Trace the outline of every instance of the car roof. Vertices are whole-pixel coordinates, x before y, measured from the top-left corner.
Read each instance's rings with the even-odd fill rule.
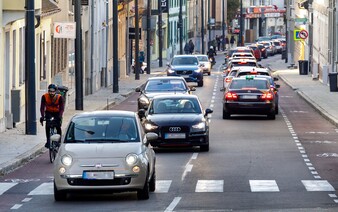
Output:
[[[240,67],[239,71],[244,72],[250,71],[265,72],[270,73],[270,71],[266,68],[260,68],[245,66],[241,67]]]
[[[158,99],[163,99],[170,98],[175,99],[184,98],[197,99],[199,98],[195,95],[191,94],[162,94],[154,96],[153,100]]]
[[[107,117],[111,116],[112,117],[116,116],[131,117],[135,117],[135,112],[130,111],[118,110],[97,110],[99,111],[94,111],[78,113],[73,116],[73,118],[86,117],[94,117],[92,116],[99,117]]]
[[[174,58],[183,57],[193,57],[197,58],[196,55],[174,55],[173,59]]]
[[[207,55],[201,54],[194,54],[194,56],[202,56],[207,57]]]
[[[182,80],[186,81],[185,80],[183,77],[179,76],[155,76],[157,77],[152,77],[148,78],[148,81],[153,80]]]

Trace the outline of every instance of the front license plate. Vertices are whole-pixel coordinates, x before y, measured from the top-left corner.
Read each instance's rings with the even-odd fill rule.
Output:
[[[114,173],[113,171],[107,172],[90,172],[87,171],[83,172],[83,179],[114,179]]]
[[[257,96],[249,95],[244,95],[240,98],[245,99],[257,99]]]
[[[184,139],[186,138],[186,134],[184,133],[166,133],[165,135],[165,139]]]

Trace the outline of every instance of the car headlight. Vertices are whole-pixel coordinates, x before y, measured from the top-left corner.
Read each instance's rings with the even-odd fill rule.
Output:
[[[130,155],[129,153],[126,157],[126,161],[128,165],[132,165],[136,164],[138,160],[138,156],[136,154],[132,153]]]
[[[147,123],[144,125],[146,130],[149,131],[150,131],[154,130],[158,128],[159,127],[155,125],[150,123]]]
[[[201,69],[197,69],[193,71],[196,72],[198,73],[201,72]]]
[[[149,99],[147,97],[143,96],[142,97],[141,96],[139,100],[141,104],[147,104],[148,106],[149,102]]]
[[[168,69],[168,73],[170,73],[170,74],[175,72],[176,71],[172,69]]]
[[[63,164],[66,166],[70,166],[72,163],[72,157],[69,155],[63,155],[61,158],[62,165]]]
[[[205,131],[206,126],[205,123],[206,122],[201,122],[197,124],[192,126],[192,131]]]

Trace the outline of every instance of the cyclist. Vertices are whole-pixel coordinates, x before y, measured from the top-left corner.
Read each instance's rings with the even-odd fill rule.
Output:
[[[40,112],[41,114],[40,121],[41,125],[43,125],[43,121],[47,119],[45,129],[47,141],[45,145],[46,148],[49,148],[50,144],[50,125],[48,124],[48,120],[53,117],[57,125],[56,127],[57,133],[61,135],[62,131],[61,130],[62,118],[64,110],[64,100],[62,96],[62,95],[57,93],[58,87],[54,84],[50,84],[48,87],[48,92],[44,94],[41,98]]]

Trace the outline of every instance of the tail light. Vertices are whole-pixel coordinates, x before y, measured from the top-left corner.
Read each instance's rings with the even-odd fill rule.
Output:
[[[264,93],[261,97],[262,100],[273,100],[274,97],[272,93],[268,92],[270,93]]]
[[[228,92],[225,94],[225,99],[228,100],[233,101],[238,100],[238,97],[236,93]]]
[[[227,76],[224,80],[225,83],[227,83],[231,82],[232,78],[228,77]]]

